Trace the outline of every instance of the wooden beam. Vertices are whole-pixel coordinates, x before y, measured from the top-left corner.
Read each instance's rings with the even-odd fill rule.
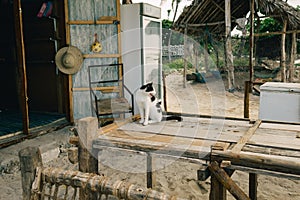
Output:
[[[225,10],[218,4],[213,0],[211,2],[221,11],[224,13],[226,13],[226,7]]]
[[[297,33],[295,34],[300,33],[300,30],[288,30],[290,31],[286,31],[282,32],[284,31],[271,32],[259,33],[255,33],[254,36],[259,37],[257,36],[262,36],[277,35],[281,35],[285,33],[286,34]]]
[[[83,58],[117,58],[121,57],[121,54],[104,54],[99,53],[95,54],[85,54],[84,53]]]
[[[251,126],[248,130],[232,149],[232,153],[239,153],[245,145],[247,142],[252,136],[260,125],[262,121],[261,120],[257,120],[252,127]]]
[[[215,187],[219,187],[218,185],[214,185],[214,182],[217,181],[229,191],[236,199],[243,200],[250,200],[250,199],[237,185],[228,175],[223,169],[219,167],[219,164],[215,161],[209,165],[209,168],[212,174],[212,178],[214,179],[211,185],[211,188],[216,189]],[[224,193],[221,189],[219,192],[219,195],[216,199],[216,195],[213,199],[210,195],[210,200],[219,200],[226,199],[226,195],[224,198]],[[213,194],[217,195],[216,193]]]

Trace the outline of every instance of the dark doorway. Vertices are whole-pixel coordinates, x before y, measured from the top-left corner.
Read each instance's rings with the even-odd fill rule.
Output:
[[[55,55],[58,49],[65,45],[64,8],[63,1],[59,0],[48,1],[36,0],[21,0],[23,32],[24,36],[25,56],[27,87],[29,118],[29,128],[43,125],[40,119],[44,119],[46,125],[53,120],[64,117],[66,112],[66,76],[60,73],[57,69],[54,61]],[[21,98],[20,92],[22,83],[19,79],[18,68],[18,60],[17,56],[15,20],[14,5],[17,1],[4,0],[0,0],[1,4],[0,9],[0,23],[1,27],[0,36],[0,86],[1,90],[0,107],[0,137],[8,133],[16,132],[17,127],[21,128],[17,131],[22,131]],[[47,6],[48,12],[41,16],[37,16],[43,4]],[[35,117],[37,112],[41,117]],[[50,122],[47,115],[49,115]]]

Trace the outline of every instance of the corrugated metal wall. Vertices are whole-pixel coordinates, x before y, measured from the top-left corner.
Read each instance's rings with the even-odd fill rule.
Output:
[[[83,54],[87,55],[90,54],[96,54],[90,51],[90,47],[94,40],[94,34],[97,33],[98,39],[102,45],[103,48],[100,54],[118,54],[119,50],[118,43],[118,32],[117,25],[113,24],[89,24],[85,25],[75,24],[69,26],[70,30],[70,44],[79,48]],[[118,58],[91,58],[89,57],[84,59],[84,62],[80,71],[73,75],[73,99],[74,119],[84,118],[82,117],[92,116],[90,94],[90,90],[75,90],[78,88],[88,88],[89,86],[88,66],[93,65],[116,63],[118,62]],[[69,21],[83,21],[96,20],[103,16],[117,16],[117,1],[111,0],[69,0],[68,6],[69,12]],[[117,71],[108,71],[104,69],[97,70],[94,70],[92,74],[92,80],[102,80],[115,74],[116,76]]]

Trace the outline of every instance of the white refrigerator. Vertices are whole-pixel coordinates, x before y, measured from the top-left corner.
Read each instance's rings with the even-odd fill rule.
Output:
[[[121,6],[121,36],[122,60],[124,68],[124,83],[132,93],[135,93],[140,87],[142,85],[149,82],[153,82],[157,93],[156,97],[163,100],[162,69],[162,44],[161,13],[161,9],[152,5],[144,3],[138,3],[134,4],[126,4]],[[138,113],[136,104],[134,107],[134,113]]]

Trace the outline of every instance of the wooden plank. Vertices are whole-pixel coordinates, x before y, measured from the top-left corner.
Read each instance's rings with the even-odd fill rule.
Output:
[[[224,186],[236,199],[243,200],[250,200],[250,199],[237,185],[227,174],[223,169],[219,167],[218,163],[215,161],[208,165],[208,166],[212,174],[216,179],[216,180]],[[219,191],[219,197],[209,198],[215,200],[221,199],[225,199],[224,195],[222,191]],[[213,189],[218,188],[218,184],[216,185],[217,187],[214,187],[213,181],[211,187]],[[213,193],[216,194],[216,192]]]
[[[71,20],[73,21],[68,21],[67,24],[70,25],[92,25],[96,23],[92,20]]]
[[[162,154],[174,156],[181,156],[191,158],[200,159],[200,153],[203,153],[201,159],[209,159],[208,153],[209,154],[212,143],[205,141],[197,140],[193,140],[181,138],[171,137],[159,135],[154,135],[150,138],[144,138],[150,135],[141,134],[133,138],[132,133],[129,135],[125,133],[121,138],[120,135],[114,137],[115,130],[106,134],[103,136],[100,135],[98,139],[94,140],[93,147],[96,148],[103,148],[103,146],[110,146],[114,147],[134,150],[138,151],[149,152],[153,152],[158,151]]]
[[[83,58],[118,58],[122,55],[120,54],[104,54],[99,53],[95,54],[85,54],[84,53]]]
[[[256,135],[257,133],[248,141],[248,144],[264,146],[269,147],[280,148],[294,150],[300,150],[299,140],[295,139],[295,135],[288,136],[264,135]]]
[[[105,93],[118,92],[119,92],[120,88],[117,86],[110,86],[106,87],[91,87],[93,88],[86,87],[74,88],[73,86],[72,91],[89,91],[91,89],[95,91],[101,91]]]
[[[118,20],[117,17],[118,16],[101,16],[96,22],[96,24],[113,24],[114,22],[114,21]]]
[[[253,135],[257,129],[260,125],[261,124],[261,120],[257,120],[253,126],[249,128],[249,129],[246,133],[238,142],[233,148],[232,151],[233,153],[237,153],[241,151],[244,146]]]

